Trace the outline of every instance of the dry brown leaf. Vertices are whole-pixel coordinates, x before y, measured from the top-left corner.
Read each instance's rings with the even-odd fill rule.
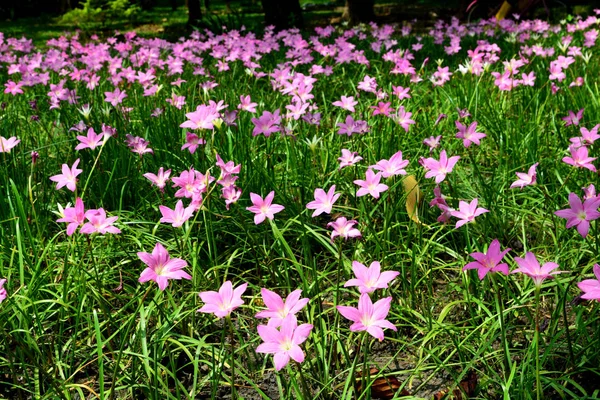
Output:
[[[386,400],[392,399],[399,390],[402,396],[408,396],[411,394],[405,389],[400,389],[401,385],[400,381],[395,376],[378,376],[373,382],[370,387],[372,398]],[[361,372],[357,372],[357,389],[358,393],[362,393],[362,385]],[[376,376],[379,372],[379,370],[375,368],[370,368],[369,373],[370,377]]]
[[[406,209],[409,216],[415,223],[422,224],[418,216],[418,208],[423,199],[423,196],[419,188],[418,183],[413,175],[407,175],[403,181],[404,190],[406,194]]]
[[[474,371],[470,371],[463,380],[459,383],[459,387],[453,390],[451,396],[448,389],[443,390],[435,394],[434,395],[434,400],[450,399],[461,400],[465,399],[463,396],[463,392],[466,396],[466,400],[474,396],[475,392],[478,382],[478,376]]]

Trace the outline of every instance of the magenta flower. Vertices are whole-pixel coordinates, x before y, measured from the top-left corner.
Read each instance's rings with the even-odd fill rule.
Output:
[[[589,130],[584,127],[580,127],[581,137],[570,138],[570,142],[574,144],[574,145],[578,147],[583,146],[591,146],[596,140],[600,139],[600,134],[597,133],[600,127],[600,123]]]
[[[570,110],[568,111],[568,115],[562,118],[565,122],[565,126],[575,125],[577,126],[582,118],[583,117],[584,109],[580,109],[577,113],[574,113],[574,112]]]
[[[515,261],[520,267],[511,272],[512,274],[520,272],[532,278],[536,286],[540,286],[545,279],[554,277],[552,276],[566,271],[553,271],[560,266],[553,262],[547,262],[541,267],[535,255],[531,252],[527,252],[524,259],[515,256]]]
[[[340,161],[340,165],[339,169],[356,164],[357,162],[362,160],[363,158],[359,156],[357,152],[351,152],[350,150],[346,149],[342,149],[341,152],[342,152],[342,156],[338,158],[338,161]]]
[[[174,210],[162,205],[159,206],[159,209],[162,215],[162,217],[159,222],[172,224],[173,227],[181,227],[193,214],[195,210],[193,207],[189,206],[184,208],[183,203],[180,199],[176,204],[176,205]]]
[[[9,153],[11,149],[15,147],[16,145],[20,143],[20,139],[17,139],[17,137],[11,137],[8,139],[5,138],[0,136],[0,153]]]
[[[596,279],[592,279],[584,280],[578,283],[579,289],[585,293],[581,296],[582,299],[591,300],[595,300],[600,301],[600,265],[595,263],[593,269]],[[2,282],[0,280],[0,287],[2,286]]]
[[[356,194],[357,198],[363,196],[367,194],[371,194],[375,198],[379,198],[381,192],[387,191],[388,186],[380,183],[381,173],[375,174],[372,169],[368,169],[366,173],[366,180],[354,180],[353,182],[360,187]]]
[[[281,128],[279,124],[281,123],[280,110],[278,109],[273,113],[268,111],[264,111],[262,115],[258,118],[252,118],[251,121],[255,126],[252,133],[253,136],[256,136],[260,134],[264,134],[264,136],[269,137],[273,133],[279,132]]]
[[[559,217],[567,219],[566,226],[567,229],[577,226],[577,230],[584,239],[589,231],[590,221],[600,218],[600,212],[597,211],[600,206],[600,197],[589,198],[582,202],[580,198],[575,193],[571,192],[569,195],[569,203],[571,208],[559,210],[553,213]]]
[[[256,314],[255,318],[269,318],[268,325],[275,328],[280,327],[285,318],[289,316],[293,316],[306,306],[309,301],[309,298],[300,298],[302,290],[298,289],[290,293],[284,302],[282,298],[276,293],[265,288],[262,288],[261,292],[264,303],[267,307],[267,310],[263,310]]]
[[[93,128],[89,128],[86,136],[77,135],[77,138],[80,142],[75,148],[76,151],[81,150],[87,148],[94,150],[96,147],[101,146],[105,143],[109,136],[102,133],[96,134]]]
[[[205,304],[198,312],[212,313],[219,318],[229,316],[232,311],[244,303],[240,296],[246,291],[247,283],[241,285],[235,289],[233,289],[231,281],[224,282],[218,293],[214,291],[206,291],[199,294],[200,297]]]
[[[0,279],[0,303],[6,299],[7,297],[7,292],[5,288],[4,289],[4,284],[5,284],[7,280],[5,279]]]
[[[85,223],[80,229],[80,233],[85,234],[91,234],[96,233],[105,234],[107,233],[118,234],[122,232],[112,224],[119,218],[115,216],[114,217],[106,218],[106,214],[104,208],[100,208],[96,209],[89,210],[85,213],[85,217],[89,222]]]
[[[170,279],[177,279],[175,280],[186,279],[191,280],[191,276],[182,269],[187,266],[187,262],[178,258],[171,259],[167,250],[160,243],[156,243],[155,247],[151,253],[142,252],[138,252],[137,256],[148,266],[141,274],[138,281],[142,283],[152,280],[158,284],[160,290],[164,291],[167,286]]]
[[[484,279],[488,272],[500,272],[505,275],[509,275],[509,269],[507,263],[499,263],[511,249],[507,247],[504,251],[500,251],[500,242],[495,238],[489,245],[487,253],[474,252],[469,255],[476,260],[465,265],[462,270],[478,269],[478,276],[480,280]]]
[[[171,173],[171,169],[166,170],[165,172],[163,167],[160,167],[158,173],[159,174],[147,173],[146,173],[142,175],[148,179],[162,191],[164,191],[164,190],[166,183],[169,179]]]
[[[263,222],[267,218],[273,221],[275,214],[283,210],[286,207],[276,204],[272,204],[274,197],[274,191],[271,191],[264,199],[259,195],[254,193],[250,193],[250,197],[253,204],[254,205],[246,208],[246,209],[256,214],[254,217],[254,223],[257,225]]]
[[[459,210],[457,211],[455,210],[451,212],[451,215],[459,219],[456,224],[455,228],[458,228],[463,225],[470,222],[474,221],[474,218],[484,213],[489,212],[489,210],[479,207],[477,207],[478,203],[478,199],[476,198],[469,203],[462,201],[459,202]]]
[[[386,320],[391,305],[392,297],[387,297],[380,300],[373,304],[368,294],[363,292],[360,297],[358,303],[358,308],[346,306],[337,306],[338,312],[347,319],[355,323],[350,326],[350,330],[354,332],[359,331],[366,331],[381,342],[384,338],[384,333],[382,328],[388,328],[397,331],[397,328],[390,322]]]
[[[334,229],[331,233],[331,240],[334,241],[335,237],[339,236],[345,239],[351,238],[360,237],[361,235],[360,231],[353,226],[357,224],[357,220],[348,220],[344,217],[339,217],[333,222],[329,222],[326,227],[331,227]]]
[[[290,358],[299,363],[303,362],[305,356],[299,345],[306,341],[313,327],[311,324],[303,324],[298,327],[296,319],[290,315],[284,319],[279,331],[274,327],[266,325],[259,325],[257,328],[263,343],[257,347],[256,352],[270,354],[274,354],[274,367],[278,371],[285,367],[289,362]]]
[[[104,92],[105,96],[105,102],[109,102],[115,107],[119,104],[127,97],[128,97],[125,91],[121,91],[119,88],[115,88],[114,92]]]
[[[186,134],[186,143],[181,147],[181,151],[187,148],[191,154],[194,154],[198,147],[206,143],[206,141],[197,135],[193,133],[188,131]]]
[[[596,172],[596,167],[590,163],[597,159],[594,157],[588,157],[588,148],[584,146],[578,147],[572,145],[568,147],[572,157],[563,157],[562,161],[577,168],[585,168],[591,171]]]
[[[536,173],[536,167],[540,164],[535,162],[529,169],[527,173],[516,172],[518,179],[511,184],[510,188],[519,187],[522,189],[523,187],[535,184],[537,176]]]
[[[373,261],[368,268],[364,265],[356,261],[352,261],[352,269],[356,278],[348,280],[344,285],[344,287],[358,286],[361,294],[366,293],[370,293],[378,289],[388,288],[388,284],[400,274],[396,271],[386,271],[382,273],[380,271],[380,263],[377,261]]]
[[[68,236],[71,236],[79,226],[81,226],[85,221],[85,215],[84,204],[81,198],[78,197],[76,200],[75,207],[67,207],[63,212],[63,217],[57,220],[56,222],[67,222],[68,224],[66,232]]]
[[[50,180],[57,183],[56,189],[59,189],[65,186],[70,190],[74,192],[76,188],[77,179],[75,178],[83,171],[80,169],[76,169],[81,159],[77,159],[74,163],[70,169],[67,164],[62,164],[62,174],[55,175],[49,178]]]
[[[471,123],[468,127],[457,120],[455,124],[458,130],[456,134],[456,138],[462,139],[464,147],[468,148],[472,143],[479,145],[482,138],[486,137],[485,133],[476,132],[477,126],[477,122],[475,121]]]
[[[401,151],[397,151],[389,160],[383,159],[369,167],[382,172],[382,177],[387,178],[397,175],[406,175],[405,167],[409,164],[409,160],[403,160]]]
[[[447,158],[446,150],[442,150],[440,154],[440,159],[439,161],[432,158],[422,158],[421,162],[426,171],[425,177],[430,178],[435,177],[436,184],[441,183],[446,177],[448,173],[452,172],[453,168],[457,162],[460,158],[460,156],[454,156]]]
[[[333,184],[326,194],[326,192],[320,188],[315,189],[314,194],[315,200],[310,202],[306,205],[306,208],[315,210],[312,215],[313,218],[323,213],[330,214],[332,209],[333,204],[336,202],[340,195],[339,193],[335,193],[336,186]]]

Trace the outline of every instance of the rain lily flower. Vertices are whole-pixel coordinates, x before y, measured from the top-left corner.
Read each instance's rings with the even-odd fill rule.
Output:
[[[463,225],[470,222],[474,221],[474,218],[484,213],[489,212],[489,210],[479,207],[477,207],[478,203],[478,199],[476,198],[469,203],[462,201],[459,202],[459,209],[457,212],[456,210],[451,212],[451,215],[459,219],[456,224],[456,229]]]
[[[578,147],[572,145],[568,148],[571,154],[571,157],[563,157],[562,161],[577,168],[585,168],[591,171],[596,172],[596,167],[590,163],[597,159],[594,157],[588,157],[588,148],[584,146]]]
[[[470,147],[471,143],[478,145],[480,145],[480,139],[486,137],[485,133],[476,132],[477,126],[477,122],[472,122],[468,127],[460,122],[455,120],[455,124],[458,130],[456,134],[456,138],[463,139],[463,144],[466,148]]]
[[[595,263],[593,270],[596,279],[590,279],[584,280],[578,283],[578,288],[584,292],[581,296],[582,299],[591,300],[595,300],[600,301],[600,265]],[[0,288],[3,282],[0,280]],[[0,297],[1,299],[1,292]]]
[[[422,158],[420,161],[423,166],[427,171],[425,175],[426,178],[430,178],[435,177],[435,183],[438,184],[442,182],[446,177],[448,173],[452,172],[453,168],[457,162],[460,158],[460,156],[453,156],[448,158],[445,150],[442,150],[440,154],[440,159],[439,161],[432,158]]]
[[[197,149],[200,145],[206,144],[206,141],[198,136],[198,135],[188,131],[186,134],[186,143],[181,147],[181,151],[187,148],[191,154],[194,154]]]
[[[529,168],[528,173],[516,172],[518,179],[511,184],[510,188],[519,187],[522,189],[523,187],[535,184],[537,176],[536,173],[536,168],[540,163],[535,163]]]
[[[584,127],[580,127],[581,137],[575,137],[570,139],[571,143],[578,147],[583,146],[589,146],[593,144],[596,140],[600,139],[600,134],[598,134],[598,130],[600,127],[600,123],[589,130]]]
[[[7,292],[5,288],[4,289],[4,284],[5,284],[7,280],[5,279],[0,279],[0,303],[5,300],[7,296]]]
[[[162,191],[164,191],[164,190],[166,183],[169,179],[171,173],[171,169],[166,170],[165,172],[163,167],[160,167],[158,173],[159,174],[147,173],[146,173],[142,175],[148,179]]]
[[[380,263],[377,261],[373,261],[368,268],[364,265],[356,261],[352,261],[352,269],[356,278],[347,281],[344,285],[344,287],[358,286],[361,294],[366,293],[370,293],[378,289],[388,288],[388,284],[400,274],[396,271],[386,271],[382,273],[380,271]]]
[[[70,169],[67,164],[62,164],[62,174],[55,175],[49,178],[50,180],[57,183],[56,189],[59,189],[65,186],[70,190],[74,192],[76,188],[77,179],[75,178],[83,171],[80,169],[76,169],[81,159],[77,159],[74,163]]]
[[[484,279],[488,272],[500,272],[505,275],[509,275],[509,269],[507,263],[499,263],[511,249],[507,247],[504,251],[500,251],[500,242],[495,238],[489,245],[487,253],[475,252],[469,255],[476,260],[465,265],[462,270],[477,269],[478,271],[478,276],[480,280]]]
[[[374,165],[369,167],[382,172],[382,177],[387,178],[397,175],[406,175],[405,167],[409,164],[409,160],[403,160],[401,151],[397,151],[389,160],[383,159],[378,162]]]
[[[106,218],[106,214],[104,208],[95,209],[89,210],[85,213],[85,217],[89,222],[85,223],[80,229],[80,233],[85,234],[90,234],[97,233],[104,234],[108,233],[117,234],[121,233],[120,229],[116,228],[113,224],[118,218],[117,216]]]
[[[17,137],[11,137],[8,139],[5,138],[0,136],[0,153],[9,153],[12,148],[13,148],[20,143],[20,139],[17,139]]]
[[[251,101],[251,97],[249,95],[245,96],[244,95],[240,95],[240,103],[237,108],[240,110],[246,111],[252,113],[256,113],[256,109],[257,103]]]
[[[368,294],[363,292],[360,297],[358,303],[358,308],[346,306],[337,306],[338,312],[347,319],[355,323],[350,326],[350,330],[354,332],[361,331],[366,331],[381,342],[384,338],[384,333],[382,328],[388,328],[397,331],[397,328],[390,322],[386,320],[391,305],[392,297],[387,297],[380,300],[373,304]]]
[[[268,325],[259,325],[257,328],[263,343],[257,347],[256,352],[270,354],[274,354],[274,367],[278,371],[285,367],[289,362],[290,358],[299,363],[303,362],[305,356],[299,345],[303,343],[308,337],[313,327],[311,324],[303,324],[298,327],[296,319],[290,315],[283,320],[280,330]]]
[[[571,192],[569,195],[569,202],[570,208],[556,211],[554,214],[561,218],[567,219],[566,226],[567,229],[577,226],[577,230],[584,239],[589,231],[590,225],[590,221],[600,218],[600,212],[597,211],[600,206],[600,197],[589,198],[582,202],[580,198],[575,193]]]
[[[381,173],[375,174],[372,169],[368,169],[366,173],[366,180],[354,180],[353,182],[360,187],[356,194],[357,198],[363,196],[367,194],[371,194],[375,198],[379,198],[381,192],[387,191],[388,186],[380,183]]]
[[[77,135],[77,139],[81,142],[75,147],[76,152],[77,151],[87,148],[94,150],[96,147],[101,146],[105,143],[109,136],[102,133],[96,134],[93,128],[89,128],[86,136]]]
[[[148,266],[141,274],[138,281],[142,283],[152,280],[158,284],[160,290],[164,291],[167,286],[170,279],[177,279],[175,280],[186,279],[191,280],[191,276],[182,269],[187,266],[187,262],[178,258],[171,259],[167,250],[160,243],[156,243],[155,247],[151,253],[142,252],[138,252],[137,256]]]
[[[68,223],[66,232],[69,237],[74,233],[77,228],[85,222],[85,217],[84,204],[81,198],[78,197],[76,200],[75,207],[67,207],[63,212],[63,217],[57,220],[56,222],[66,222]]]
[[[219,113],[215,109],[214,107],[203,105],[198,105],[195,112],[189,113],[185,113],[188,120],[178,126],[182,128],[197,129],[214,129],[213,121],[219,117]]]
[[[201,292],[199,295],[205,305],[197,311],[199,312],[208,313],[213,313],[216,317],[221,318],[229,316],[232,311],[245,303],[241,298],[247,287],[247,282],[234,289],[230,280],[224,282],[218,292],[212,291]]]
[[[264,111],[262,115],[258,118],[252,118],[251,121],[255,126],[251,135],[256,136],[262,134],[268,138],[272,133],[280,132],[281,128],[279,124],[281,123],[280,110],[278,109],[273,113],[268,111]]]
[[[575,125],[577,126],[582,118],[583,117],[584,109],[582,108],[576,113],[570,110],[568,111],[568,115],[562,118],[565,122],[565,126]]]
[[[532,278],[536,286],[540,286],[545,279],[554,277],[552,276],[566,271],[553,271],[560,266],[553,262],[548,262],[541,266],[540,265],[535,255],[531,252],[527,252],[525,258],[515,257],[515,262],[520,266],[510,273],[518,273],[520,272]]]
[[[339,217],[333,222],[328,223],[326,227],[331,227],[334,229],[331,233],[331,240],[334,241],[335,237],[339,236],[345,239],[351,238],[360,237],[361,235],[360,231],[353,226],[357,224],[357,220],[348,220],[344,217]]]
[[[340,165],[339,169],[341,169],[345,167],[353,165],[362,160],[363,158],[359,156],[357,152],[351,152],[350,150],[346,149],[342,149],[341,152],[342,152],[342,156],[338,158],[338,161],[340,161]]]
[[[176,205],[174,210],[162,205],[159,206],[159,209],[163,217],[158,222],[171,223],[173,227],[181,227],[193,214],[195,210],[193,207],[189,206],[184,208],[183,203],[180,199],[176,204]]]
[[[407,132],[409,131],[410,125],[415,124],[414,120],[410,118],[412,115],[412,113],[405,110],[404,106],[401,106],[397,109],[396,113],[391,115],[391,118],[397,123]]]
[[[354,106],[358,104],[358,102],[354,100],[354,96],[341,96],[341,99],[332,103],[332,105],[340,107],[351,112],[355,112],[355,110]]]
[[[442,137],[443,136],[439,135],[437,136],[430,136],[430,137],[423,140],[424,144],[430,147],[430,154],[434,149],[439,147]]]
[[[259,195],[254,193],[250,193],[250,197],[253,204],[254,205],[246,208],[246,209],[256,214],[254,217],[254,223],[257,225],[263,222],[267,218],[273,221],[275,214],[283,210],[286,207],[276,204],[272,204],[274,197],[275,192],[271,191],[264,199]]]
[[[335,193],[336,186],[332,184],[332,186],[327,193],[322,189],[320,188],[315,189],[314,194],[315,200],[310,202],[306,205],[306,208],[315,210],[312,215],[313,218],[323,213],[331,214],[332,206],[336,202],[340,195],[339,193]]]
[[[104,92],[106,102],[110,102],[115,108],[118,104],[122,103],[123,100],[128,97],[125,91],[121,91],[118,87],[112,92]]]
[[[298,289],[290,293],[284,302],[282,298],[276,293],[265,288],[264,287],[261,291],[263,302],[267,306],[267,310],[263,310],[256,314],[255,318],[269,318],[268,325],[275,328],[280,327],[285,318],[289,316],[293,316],[306,306],[309,301],[309,298],[300,298],[302,290]]]

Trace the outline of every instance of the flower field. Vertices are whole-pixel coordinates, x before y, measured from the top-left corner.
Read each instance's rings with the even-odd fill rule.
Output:
[[[598,163],[600,136],[600,18],[574,17],[557,25],[517,18],[469,24],[441,20],[427,32],[412,32],[411,26],[322,27],[310,32],[266,30],[260,35],[242,30],[196,32],[174,43],[118,32],[107,38],[80,38],[76,32],[35,47],[27,38],[0,37],[0,262],[0,397],[15,399],[169,399],[200,398],[289,399],[596,398],[600,397],[600,205]]]

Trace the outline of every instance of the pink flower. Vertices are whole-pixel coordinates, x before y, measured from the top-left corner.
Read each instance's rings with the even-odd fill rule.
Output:
[[[63,213],[63,217],[57,220],[56,222],[67,222],[68,224],[66,232],[68,236],[71,236],[79,226],[83,224],[85,220],[84,204],[81,198],[78,197],[76,200],[75,207],[67,207]]]
[[[326,227],[331,227],[334,229],[331,233],[331,240],[334,241],[335,237],[339,236],[345,239],[351,238],[360,237],[361,235],[360,231],[353,226],[357,224],[357,220],[348,220],[344,217],[339,217],[333,222],[328,223]]]
[[[152,173],[146,173],[142,175],[148,179],[162,191],[163,191],[171,173],[171,169],[166,170],[165,172],[163,167],[160,167],[157,175],[156,175]]]
[[[50,180],[57,183],[56,189],[59,189],[65,186],[70,190],[74,192],[76,188],[77,179],[75,178],[83,171],[76,168],[80,161],[78,158],[70,169],[67,164],[62,164],[62,174],[60,174],[50,177]]]
[[[106,102],[110,102],[115,107],[119,104],[124,100],[124,98],[128,97],[125,91],[121,91],[119,88],[115,88],[114,92],[104,92],[105,96],[106,96],[105,100]]]
[[[219,318],[229,316],[232,311],[245,303],[241,298],[247,287],[247,282],[241,285],[235,289],[233,289],[231,281],[224,282],[218,293],[214,291],[206,291],[199,294],[200,297],[205,304],[198,312],[212,313]]]
[[[255,126],[251,135],[256,136],[262,134],[268,138],[272,133],[280,132],[281,128],[279,124],[281,123],[280,110],[278,109],[273,113],[268,111],[264,111],[262,115],[258,118],[252,118],[251,121]]]
[[[15,147],[16,145],[20,143],[20,139],[17,139],[17,137],[10,137],[9,139],[5,139],[5,138],[0,136],[0,153],[9,153],[11,149]]]
[[[478,276],[480,280],[484,279],[488,272],[500,272],[506,275],[509,275],[509,269],[506,263],[500,263],[503,257],[512,249],[508,248],[503,251],[500,251],[500,244],[498,240],[494,239],[489,246],[487,253],[474,252],[469,255],[476,260],[465,265],[462,270],[477,269],[478,271]]]
[[[81,150],[87,148],[94,150],[96,147],[101,146],[105,143],[109,136],[102,133],[96,134],[93,128],[89,128],[86,136],[82,136],[78,135],[77,138],[80,142],[75,148],[76,151]]]
[[[582,299],[591,300],[595,300],[600,301],[600,265],[595,263],[593,269],[596,279],[590,279],[584,280],[578,283],[579,289],[585,293],[581,296]],[[0,287],[2,286],[2,282],[0,280]]]
[[[455,227],[458,228],[463,225],[470,222],[474,221],[474,218],[484,213],[489,212],[489,210],[483,208],[477,207],[478,203],[478,199],[476,198],[469,203],[462,201],[459,202],[459,209],[457,212],[456,210],[451,212],[451,215],[460,219],[457,222]]]
[[[571,192],[569,195],[569,203],[571,208],[559,210],[553,213],[559,217],[567,219],[566,226],[567,229],[577,226],[577,230],[584,239],[589,231],[590,221],[600,218],[600,212],[597,211],[600,205],[600,197],[589,198],[582,202],[580,198],[575,193]]]
[[[413,114],[411,112],[407,112],[403,106],[401,106],[397,109],[396,113],[391,115],[391,118],[402,127],[405,131],[406,132],[408,132],[410,125],[415,124],[414,120],[410,118]]]
[[[280,331],[271,326],[259,325],[257,328],[263,343],[257,347],[256,352],[270,354],[274,354],[274,367],[278,371],[285,367],[289,362],[290,358],[299,363],[303,362],[305,356],[299,345],[306,341],[313,327],[311,324],[303,324],[297,327],[297,321],[291,315],[284,319]]]
[[[570,139],[570,142],[577,146],[588,146],[593,144],[596,140],[600,139],[600,135],[598,134],[598,130],[600,127],[600,123],[589,130],[584,127],[580,127],[581,137],[575,137]]]
[[[327,193],[322,189],[318,188],[314,190],[314,196],[315,200],[310,202],[306,206],[306,208],[315,210],[312,215],[313,218],[323,213],[331,214],[332,206],[336,202],[340,195],[335,193],[336,186],[332,184],[332,186]]]
[[[103,208],[96,209],[89,210],[85,213],[85,217],[89,222],[85,223],[80,229],[80,233],[85,234],[91,234],[96,233],[105,234],[107,233],[118,234],[122,232],[112,224],[119,218],[115,216],[115,217],[106,218],[106,214]]]
[[[536,168],[539,163],[534,163],[529,169],[527,173],[516,172],[518,179],[511,184],[510,188],[519,187],[522,189],[523,187],[535,184],[537,176],[536,173]]]
[[[568,115],[562,118],[565,122],[565,127],[567,126],[574,125],[578,126],[583,116],[584,110],[583,108],[576,113],[570,110],[568,111]]]
[[[358,303],[358,308],[346,306],[337,306],[338,312],[347,319],[355,323],[350,326],[350,330],[354,332],[359,331],[366,331],[381,342],[384,338],[384,333],[382,328],[388,328],[397,331],[396,327],[386,319],[388,313],[391,305],[392,297],[387,297],[380,300],[373,304],[368,294],[363,292],[360,297]]]
[[[254,205],[246,208],[246,209],[256,214],[254,217],[254,223],[257,225],[263,222],[267,218],[273,221],[275,214],[283,210],[286,207],[276,204],[272,204],[274,197],[274,191],[271,191],[264,199],[259,195],[254,193],[250,193],[250,197],[253,204]]]
[[[245,96],[244,95],[240,95],[240,103],[237,108],[241,110],[246,111],[251,113],[255,113],[256,109],[257,103],[251,101],[251,97],[249,95]]]
[[[340,165],[339,169],[356,164],[357,162],[362,160],[363,158],[359,156],[357,152],[351,152],[350,150],[346,149],[342,149],[341,152],[342,152],[342,156],[338,158],[338,161],[340,161]]]
[[[595,166],[590,163],[597,159],[594,157],[588,157],[588,150],[586,146],[578,147],[573,145],[569,147],[570,154],[571,152],[571,157],[563,157],[562,161],[577,168],[585,168],[591,171],[596,172]]]
[[[4,284],[5,284],[7,280],[5,279],[0,279],[0,303],[6,299],[7,297],[7,292],[5,288],[4,289]]]
[[[388,186],[380,183],[381,173],[375,174],[372,169],[368,169],[366,173],[366,180],[354,180],[354,183],[360,187],[356,194],[357,198],[363,196],[367,194],[371,194],[375,198],[379,198],[381,192],[387,191]]]
[[[187,266],[187,262],[178,258],[171,259],[167,250],[160,243],[156,243],[155,247],[151,253],[142,252],[138,252],[137,255],[148,267],[142,272],[138,281],[142,283],[152,280],[158,284],[160,290],[164,291],[167,286],[170,279],[177,279],[175,280],[186,279],[191,280],[192,277],[186,272],[181,270]]]
[[[440,159],[439,161],[432,158],[422,158],[421,162],[426,171],[425,177],[430,178],[435,177],[435,183],[438,184],[442,182],[446,177],[448,173],[452,172],[453,168],[457,162],[460,158],[460,156],[454,156],[447,158],[446,150],[442,150],[440,154]]]
[[[183,208],[183,203],[180,199],[176,204],[176,206],[174,210],[162,205],[159,206],[159,209],[163,217],[161,218],[159,222],[167,223],[171,223],[173,227],[181,227],[193,214],[195,210],[191,206]]]
[[[188,120],[178,126],[182,128],[197,129],[214,129],[213,121],[219,117],[219,113],[215,109],[214,107],[203,105],[198,105],[195,112],[189,113],[185,113]]]
[[[344,285],[344,287],[358,286],[361,294],[366,293],[370,293],[378,289],[388,288],[388,284],[400,274],[396,271],[386,271],[382,273],[380,271],[380,263],[377,261],[373,261],[368,268],[364,265],[356,261],[352,261],[352,269],[356,278],[348,280]]]
[[[255,318],[269,318],[268,325],[275,328],[280,327],[285,318],[289,316],[293,316],[306,306],[309,301],[309,298],[300,298],[302,290],[298,289],[290,293],[284,302],[282,298],[276,293],[265,288],[262,288],[261,292],[264,303],[267,307],[267,310],[263,310],[256,314]]]
[[[354,106],[358,104],[358,102],[354,100],[354,96],[341,96],[341,100],[333,102],[332,105],[340,107],[351,112],[355,112],[355,110]]]
[[[442,136],[438,135],[439,136],[430,136],[430,137],[423,140],[424,144],[430,147],[430,154],[434,149],[439,147]]]
[[[525,258],[515,257],[515,261],[520,267],[511,272],[512,274],[520,272],[532,278],[536,286],[540,286],[545,279],[554,277],[552,276],[566,271],[552,271],[559,267],[559,265],[553,262],[547,262],[541,267],[535,255],[531,252],[527,252]]]
[[[369,167],[382,172],[382,177],[387,178],[397,175],[406,175],[405,167],[409,164],[409,160],[403,160],[401,151],[399,151],[392,156],[389,161],[385,159],[381,160],[374,165]]]
[[[472,122],[468,127],[460,122],[455,120],[455,124],[459,132],[456,134],[456,138],[463,139],[463,145],[467,148],[473,143],[480,146],[480,139],[486,137],[485,133],[476,132],[477,126],[477,122]]]
[[[206,143],[207,142],[203,139],[198,137],[198,135],[188,131],[186,134],[186,143],[181,147],[181,151],[187,148],[191,154],[194,154],[198,147],[198,146],[202,144],[202,145]]]

